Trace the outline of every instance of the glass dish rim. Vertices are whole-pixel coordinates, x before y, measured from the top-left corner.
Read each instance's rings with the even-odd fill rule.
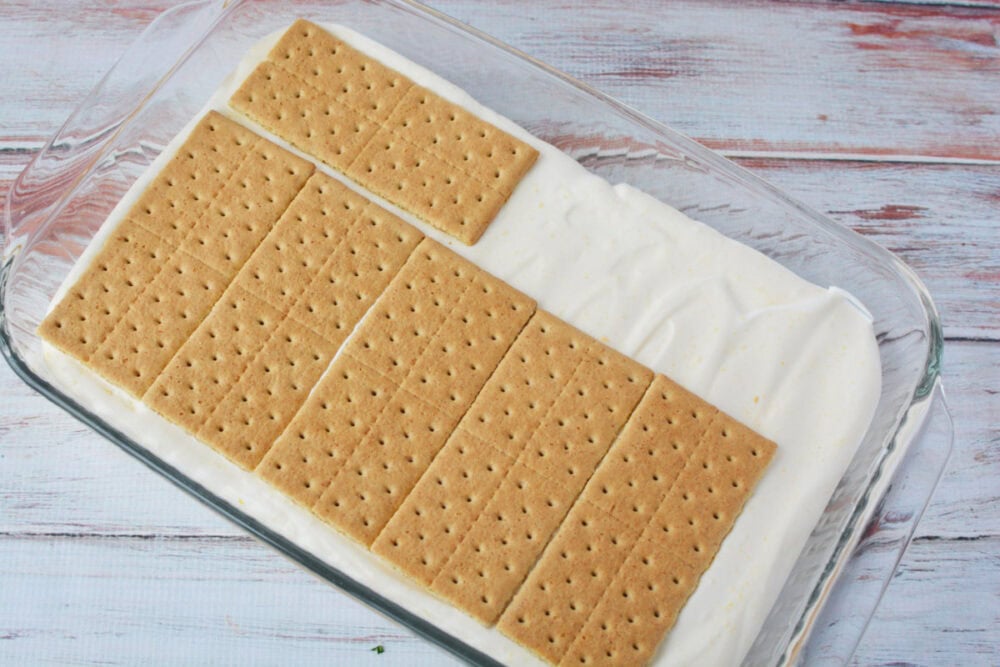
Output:
[[[893,429],[888,435],[862,495],[843,528],[787,643],[783,662],[793,661],[806,640],[826,597],[837,580],[839,571],[861,536],[864,527],[906,452],[917,438],[917,431],[927,416],[936,389],[941,388],[940,371],[943,341],[939,316],[928,291],[914,271],[886,249],[795,200],[770,183],[670,127],[631,108],[612,97],[483,32],[413,0],[381,0],[386,4],[404,6],[428,16],[514,57],[592,97],[650,131],[660,134],[712,167],[719,169],[745,186],[764,190],[773,198],[794,209],[818,229],[843,242],[881,257],[903,278],[924,309],[927,344],[926,364],[907,404],[899,409]],[[18,354],[8,329],[9,319],[6,315],[6,284],[15,270],[20,249],[7,237],[3,238],[5,258],[0,266],[0,351],[16,374],[39,393],[143,463],[289,559],[358,600],[464,660],[481,664],[501,664],[426,620],[382,596],[278,534],[146,450],[146,448],[76,402],[38,374]],[[227,15],[246,3],[242,0],[197,0],[164,10],[136,39],[141,40],[162,17],[191,6],[218,7],[219,13],[148,91],[154,94]],[[130,118],[126,117],[101,143],[103,150]],[[92,100],[89,94],[70,116],[67,123]],[[72,192],[75,182],[66,188],[65,197]],[[10,206],[6,206],[5,217],[10,217]],[[33,161],[23,171],[32,169]]]

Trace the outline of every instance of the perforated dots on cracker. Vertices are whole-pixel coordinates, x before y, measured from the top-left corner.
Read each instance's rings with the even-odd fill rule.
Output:
[[[346,355],[339,355],[306,402],[285,429],[256,469],[257,474],[304,506],[312,508],[328,485],[369,432],[396,388],[387,378]]]
[[[618,439],[588,484],[581,497],[633,529],[640,531],[647,525],[716,416],[717,410],[662,375],[658,374]]]
[[[372,545],[372,550],[424,585],[430,585],[439,571],[446,563],[458,542],[482,511],[516,460],[460,428],[452,434],[445,447],[437,455],[419,483],[407,497]]]
[[[140,296],[159,269],[159,264],[170,255],[171,247],[159,237],[126,219],[114,232],[80,278],[41,325],[39,331],[46,340],[81,361],[86,362],[114,324],[124,317],[129,305]]]
[[[314,174],[240,271],[222,301],[236,307],[239,295],[251,295],[260,307],[244,309],[242,318],[232,322],[236,308],[215,308],[148,393],[148,403],[244,467],[255,468],[307,398],[337,350],[423,237],[417,231],[326,175]],[[201,359],[198,368],[211,366],[208,360],[223,357],[237,343],[237,370],[228,372],[224,389],[211,392],[211,411],[190,410],[207,399],[197,391],[184,388],[200,384],[183,378],[200,372],[184,365],[192,358]],[[171,387],[168,396],[160,385]]]
[[[251,150],[262,140],[254,132],[214,112],[208,112],[196,126],[182,145],[142,193],[128,215],[128,220],[145,228],[172,246],[179,246],[216,199],[217,194],[225,190],[242,165],[245,151]],[[307,162],[297,162],[302,166],[311,171]]]
[[[635,547],[619,573],[619,577],[606,589],[602,598],[590,613],[586,623],[558,664],[566,666],[574,665],[639,665],[647,663],[698,583],[702,572],[676,558],[655,548],[650,542],[643,540]]]
[[[268,233],[313,171],[313,165],[260,138],[254,145],[243,147],[242,163],[223,188],[217,192],[198,224],[180,244],[181,250],[203,262],[231,280]],[[202,168],[207,170],[212,168],[206,163]]]
[[[457,549],[430,586],[433,590],[488,625],[494,623],[525,578],[542,550],[565,516],[578,490],[569,485],[554,484],[551,480],[537,473],[522,461],[517,461],[480,515],[465,534]]]
[[[668,550],[680,560],[702,569],[708,567],[776,450],[775,444],[720,411],[708,427],[699,447],[694,451],[652,520],[658,545]]]
[[[438,569],[430,588],[489,624],[498,617],[525,577],[651,381],[650,372],[547,313],[539,312],[529,321],[466,415],[461,426],[484,443],[475,450],[508,466],[507,473],[478,516],[457,514],[449,518],[456,534],[443,537],[453,553]],[[380,545],[379,550],[406,571],[421,571],[416,562],[424,556]],[[447,503],[449,491],[425,475],[415,493]],[[416,520],[404,513],[386,529],[390,537],[412,532]]]
[[[337,345],[291,319],[284,319],[272,333],[240,377],[238,385],[227,393],[198,431],[198,436],[247,468],[255,467],[306,399],[310,391],[327,368],[337,349]]]
[[[182,426],[191,433],[196,433],[226,395],[239,381],[245,369],[281,320],[281,312],[247,291],[233,285],[215,305],[203,324],[183,345],[146,393],[142,400],[167,419]]]
[[[613,581],[620,565],[627,557],[641,534],[626,527],[606,513],[585,502],[577,502],[498,622],[499,629],[552,663],[559,662],[579,633],[604,592]]]
[[[350,458],[337,473],[313,508],[316,514],[359,542],[370,545],[431,462],[455,426],[456,420],[437,408],[427,404],[405,390],[397,389]]]
[[[97,259],[43,323],[40,331],[48,340],[136,396],[141,396],[210,310],[252,250],[272,226],[313,170],[313,166],[214,112],[207,113],[164,168],[141,195]]]
[[[713,558],[774,451],[775,445],[662,376],[657,377],[519,592],[499,622],[500,629],[551,662],[563,664],[641,664],[650,658]],[[557,576],[570,558],[596,573],[595,577]],[[601,548],[593,530],[598,527],[616,548]],[[588,609],[586,614],[573,613],[573,609]]]
[[[431,240],[424,240],[345,346],[342,356],[354,359],[393,382],[395,393],[383,401],[383,408],[369,431],[313,508],[315,513],[364,544],[371,544],[418,481],[536,308],[533,301]]]
[[[564,353],[573,345],[584,346],[588,337],[544,311],[537,311],[525,325],[468,410],[451,439],[392,520],[372,548],[403,570],[429,585],[446,564],[523,451],[525,446],[576,370],[578,357]],[[434,542],[414,543],[412,535],[435,534]]]
[[[363,186],[467,244],[476,242],[539,155],[534,148],[413,82],[309,22],[301,20],[294,23],[230,100],[230,105],[281,137],[339,170]]]
[[[559,661],[579,632],[644,530],[648,527],[718,412],[665,377],[657,375],[610,450],[599,465],[567,517],[499,623],[499,628],[551,662]],[[565,572],[572,565],[572,576]]]

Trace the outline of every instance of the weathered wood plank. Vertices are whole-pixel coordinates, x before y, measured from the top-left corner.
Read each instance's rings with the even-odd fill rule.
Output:
[[[965,159],[1000,160],[1000,116],[996,112],[996,79],[1000,72],[999,11],[985,6],[924,6],[916,4],[805,2],[779,3],[756,0],[735,5],[724,0],[622,3],[612,0],[540,5],[526,0],[481,3],[470,0],[434,0],[435,7],[490,33],[717,148],[739,152],[941,156]],[[157,0],[133,0],[127,8],[76,1],[8,2],[6,19],[0,27],[0,58],[6,63],[6,87],[19,93],[0,98],[0,117],[5,119],[0,139],[41,141],[48,136],[153,16],[170,4]],[[37,44],[55,37],[42,53]]]
[[[698,1],[621,3],[609,0],[532,7],[518,0],[506,0],[484,4],[468,0],[436,0],[432,6],[491,34],[718,149],[760,152],[820,152],[877,155],[922,155],[1000,160],[1000,119],[995,112],[995,80],[1000,69],[999,14],[990,9],[889,4],[847,3],[702,2]]]
[[[199,664],[286,664],[435,665],[455,662],[440,650],[248,540],[112,539],[7,538],[0,541],[0,661],[6,665],[53,664]],[[386,649],[381,655],[372,651],[379,644]]]
[[[0,659],[6,664],[66,663],[79,664],[368,664],[377,665],[450,664],[448,657],[404,630],[253,545],[228,541],[212,543],[168,540],[114,540],[19,539],[0,542],[0,575],[9,584],[0,589]],[[889,590],[888,600],[898,600],[875,616],[878,633],[868,633],[855,665],[945,664],[988,665],[995,659],[996,592],[985,586],[969,591],[965,582],[982,574],[984,566],[996,568],[995,554],[1000,546],[995,540],[937,543],[930,549],[918,540]],[[371,649],[381,644],[387,652],[377,656]],[[940,613],[941,604],[951,602],[947,616]]]
[[[1000,626],[1000,491],[1000,403],[996,369],[1000,367],[1000,345],[993,343],[971,343],[953,342],[945,346],[944,376],[955,427],[954,451],[934,497],[858,651],[857,665],[951,664],[974,665],[996,665]]]
[[[920,538],[912,544],[858,650],[854,664],[861,666],[941,665],[988,666],[997,664],[997,629],[1000,625],[1000,539],[993,534],[967,540],[931,540]]]
[[[996,224],[1000,202],[1000,166],[934,165],[827,161],[772,160],[754,159],[737,161],[795,197],[896,253],[920,275],[938,306],[947,337],[1000,340],[1000,238]]]

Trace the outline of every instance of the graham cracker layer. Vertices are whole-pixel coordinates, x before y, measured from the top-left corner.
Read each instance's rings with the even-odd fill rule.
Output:
[[[215,307],[146,393],[144,400],[160,413],[190,431],[244,467],[255,468],[304,401],[348,335],[423,238],[419,232],[325,174],[312,176],[252,255]]]
[[[598,468],[524,584],[498,623],[501,630],[550,662],[564,664],[642,664],[650,658],[704,572],[774,452],[775,445],[662,376],[657,376],[621,435]]]
[[[381,197],[467,244],[475,244],[539,154],[535,149],[387,67],[308,21],[299,20],[290,28],[229,101],[234,108],[298,148],[322,160]]]
[[[609,448],[652,378],[650,372],[541,310],[530,321],[466,415],[449,444],[374,545],[374,550],[484,622],[494,621],[519,586],[605,452]],[[435,536],[428,552],[420,543],[420,534]],[[469,490],[455,498],[451,490],[464,486]],[[475,465],[478,459],[487,459],[488,466]]]
[[[138,398],[144,394],[155,378],[207,315],[254,248],[267,233],[313,171],[313,164],[294,156],[215,112],[208,113],[136,202],[85,272],[41,324],[39,331],[46,340]]]
[[[425,238],[345,346],[325,378],[262,463],[257,472],[338,528],[366,545],[371,543],[422,475],[534,311],[534,302],[435,242]]]

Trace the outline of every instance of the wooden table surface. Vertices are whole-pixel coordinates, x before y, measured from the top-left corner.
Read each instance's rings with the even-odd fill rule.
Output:
[[[926,282],[940,309],[947,338],[943,374],[955,423],[955,449],[940,486],[858,651],[858,664],[1000,664],[1000,295],[1000,1],[820,2],[602,1],[568,2],[433,0],[432,5],[499,38],[727,154],[808,204],[899,254]],[[5,365],[0,364],[0,664],[89,663],[435,664],[448,659],[436,649],[301,571],[147,470],[22,384]],[[2,192],[146,24],[171,3],[162,1],[0,0],[0,188]]]

